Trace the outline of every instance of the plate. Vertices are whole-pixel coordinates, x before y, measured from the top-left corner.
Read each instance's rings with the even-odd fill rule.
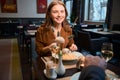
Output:
[[[118,79],[118,75],[117,75],[113,72],[107,69],[105,72],[107,76],[107,78],[108,80],[111,79],[109,80],[114,79]]]
[[[75,51],[71,52],[77,56],[77,57],[84,56],[82,53]]]
[[[117,75],[113,72],[107,69],[105,72],[107,76],[107,79],[105,80],[118,79],[118,75]],[[73,74],[71,78],[69,79],[72,80],[79,80],[79,75],[80,77],[81,72],[76,72],[78,73]]]
[[[66,59],[61,59],[64,61],[73,61],[78,59],[78,57],[83,56],[83,54],[79,52],[75,51],[72,52],[67,54],[73,54],[77,57],[74,59],[68,59],[70,60]],[[52,57],[56,59],[58,59],[58,55],[54,53],[52,53]]]
[[[72,80],[79,80],[79,75],[80,77],[81,72],[76,72],[78,73],[73,74],[71,78],[69,79]]]

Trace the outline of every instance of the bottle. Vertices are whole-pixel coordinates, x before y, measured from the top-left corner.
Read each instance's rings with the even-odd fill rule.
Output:
[[[104,31],[108,32],[106,31],[108,31],[107,26],[107,24],[105,22],[103,25]]]

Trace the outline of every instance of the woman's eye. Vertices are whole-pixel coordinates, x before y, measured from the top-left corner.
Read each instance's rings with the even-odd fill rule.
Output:
[[[57,11],[53,11],[53,13],[57,13]]]
[[[66,11],[61,11],[61,13],[64,13]]]

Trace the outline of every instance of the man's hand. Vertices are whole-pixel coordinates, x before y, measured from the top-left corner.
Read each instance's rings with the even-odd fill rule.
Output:
[[[80,58],[79,60],[80,64],[80,66],[83,65],[85,65],[81,67],[86,67],[92,65],[93,65],[103,68],[101,69],[106,69],[107,65],[107,62],[106,64],[105,59],[98,57],[100,56],[95,56],[90,55],[86,56],[84,58]]]

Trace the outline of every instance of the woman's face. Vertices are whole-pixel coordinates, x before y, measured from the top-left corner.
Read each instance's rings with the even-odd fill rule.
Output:
[[[54,6],[53,6],[51,10],[51,17],[53,21],[54,24],[61,24],[64,20],[66,16],[65,9],[62,5],[58,4]]]

